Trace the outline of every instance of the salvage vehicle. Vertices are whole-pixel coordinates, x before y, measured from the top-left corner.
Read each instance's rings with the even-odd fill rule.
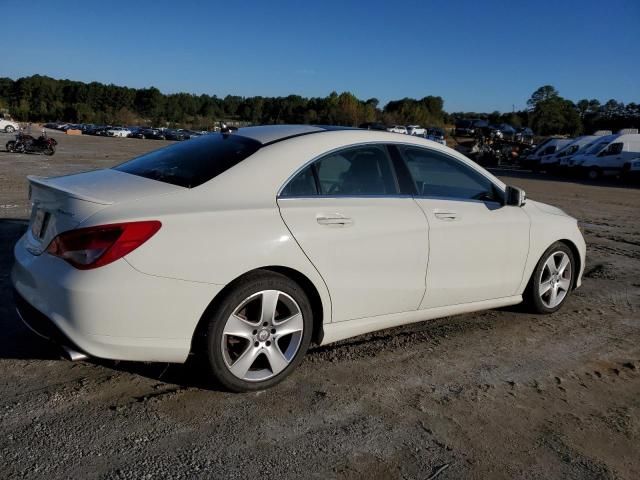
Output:
[[[623,165],[622,178],[629,181],[636,181],[640,180],[640,155],[639,157],[634,158],[627,162]]]
[[[27,134],[20,132],[16,135],[16,139],[6,143],[6,151],[14,153],[36,153],[51,156],[55,154],[57,143],[55,139],[47,136],[43,129],[43,133],[37,138]]]
[[[446,146],[445,132],[442,128],[434,127],[429,127],[426,132],[426,138]]]
[[[561,148],[569,144],[573,141],[572,139],[551,137],[544,142],[536,149],[527,156],[521,163],[523,167],[528,168],[535,172],[540,171],[540,161],[542,157],[553,154]]]
[[[2,131],[6,133],[12,133],[21,129],[19,123],[9,119],[4,118],[0,118],[0,131]]]
[[[399,125],[394,125],[386,129],[388,132],[404,134],[408,134],[407,128],[405,126]]]
[[[582,147],[592,144],[596,140],[600,138],[599,136],[593,135],[584,136],[578,137],[554,153],[542,156],[539,162],[539,169],[548,172],[556,172],[562,159],[577,154]]]
[[[338,127],[277,125],[252,127],[207,135],[139,156],[113,168],[51,178],[29,177],[32,211],[29,228],[15,246],[12,278],[19,315],[32,329],[64,346],[72,358],[94,357],[136,361],[185,362],[192,354],[201,356],[220,385],[234,391],[252,391],[276,385],[298,366],[311,342],[323,345],[369,332],[440,317],[524,303],[534,312],[548,314],[557,311],[581,283],[586,247],[576,221],[558,208],[527,199],[523,190],[506,184],[458,152],[420,137]]]
[[[587,155],[576,160],[573,164],[575,171],[578,175],[583,175],[592,180],[598,179],[604,176],[614,176],[621,175],[624,163],[640,155],[640,134],[634,133],[632,134],[620,134],[609,137],[611,140],[608,145],[596,154]]]
[[[424,136],[426,133],[426,129],[418,125],[408,125],[406,128],[408,134],[411,135],[415,135]]]
[[[124,127],[112,127],[106,130],[106,136],[113,137],[117,137],[124,138],[128,137],[131,133],[131,130],[128,129]]]
[[[488,127],[489,125],[487,121],[479,119],[475,119],[471,120],[458,120],[455,124],[455,128],[454,132],[456,136],[476,136],[480,129]]]
[[[534,140],[534,132],[530,128],[526,127],[520,127],[516,129],[515,137],[515,141],[522,143],[533,144]]]

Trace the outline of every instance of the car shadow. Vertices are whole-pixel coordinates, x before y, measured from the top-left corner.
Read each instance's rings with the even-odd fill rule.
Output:
[[[55,346],[31,332],[20,320],[16,312],[12,291],[10,270],[13,264],[13,247],[26,230],[28,222],[24,219],[10,218],[0,219],[0,328],[2,332],[0,336],[0,359],[37,359],[48,360],[55,359],[60,357],[59,351]]]

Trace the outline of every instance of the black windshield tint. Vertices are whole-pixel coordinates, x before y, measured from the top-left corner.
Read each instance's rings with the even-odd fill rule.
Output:
[[[261,147],[260,143],[252,139],[236,135],[211,134],[175,144],[165,148],[148,153],[117,166],[114,169],[135,175],[159,181],[189,188],[193,188],[210,180],[239,163],[254,153]]]

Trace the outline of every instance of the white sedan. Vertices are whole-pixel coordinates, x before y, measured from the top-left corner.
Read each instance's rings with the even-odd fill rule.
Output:
[[[580,286],[585,260],[585,244],[576,221],[557,208],[526,199],[523,191],[505,184],[454,150],[415,136],[402,137],[384,132],[312,126],[262,126],[204,136],[140,156],[113,168],[53,178],[30,178],[32,213],[29,229],[16,246],[12,277],[19,314],[32,329],[63,345],[73,357],[91,356],[117,360],[184,362],[190,354],[202,355],[221,384],[234,391],[258,390],[278,383],[299,364],[311,341],[322,345],[368,332],[434,318],[527,302],[534,312],[551,313],[560,308],[574,288]]]
[[[129,129],[122,127],[112,127],[106,131],[107,136],[115,137],[126,138],[133,133]]]
[[[394,125],[392,126],[387,128],[388,133],[389,132],[394,133],[408,134],[408,131],[406,127],[401,125]]]
[[[16,131],[20,130],[20,126],[17,122],[7,119],[4,118],[0,118],[0,131],[2,131],[6,133],[12,133]]]

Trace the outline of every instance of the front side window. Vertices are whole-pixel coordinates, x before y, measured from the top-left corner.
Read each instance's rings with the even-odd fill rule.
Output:
[[[342,196],[375,195],[389,195],[398,193],[390,161],[385,147],[377,145],[368,145],[345,149],[329,154],[314,163],[321,195]]]
[[[623,147],[623,143],[619,142],[618,143],[614,143],[610,145],[607,148],[602,154],[602,156],[616,155],[622,153]]]
[[[470,167],[455,159],[441,153],[422,148],[410,147],[402,147],[401,151],[415,183],[418,195],[422,196],[502,202],[500,192],[490,180]]]

